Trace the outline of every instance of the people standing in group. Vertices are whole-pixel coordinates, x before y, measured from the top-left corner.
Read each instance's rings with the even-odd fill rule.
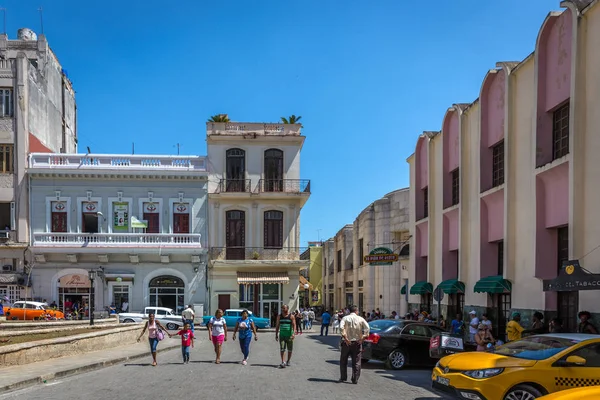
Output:
[[[521,326],[520,322],[521,318],[521,314],[517,312],[513,312],[511,317],[511,321],[508,322],[506,327],[507,341],[509,342],[522,339],[522,334],[528,332]]]
[[[447,327],[446,322],[443,315],[439,315],[437,319],[437,325],[442,329],[445,331]]]
[[[221,309],[217,309],[215,316],[210,319],[207,325],[209,339],[213,344],[216,357],[215,362],[216,364],[220,364],[220,359],[222,348],[223,343],[227,341],[227,327],[225,319],[223,317],[223,312]]]
[[[311,329],[312,331],[313,324],[316,318],[316,316],[313,308],[312,307],[309,311],[309,329]]]
[[[464,335],[465,333],[465,323],[463,320],[462,314],[461,313],[457,313],[455,319],[451,321],[451,333],[457,335]]]
[[[256,327],[253,320],[249,316],[249,311],[244,309],[241,314],[241,317],[237,320],[233,335],[233,340],[236,341],[236,335],[239,330],[239,339],[240,347],[244,357],[242,361],[242,365],[247,365],[248,355],[249,357],[250,344],[254,333],[254,341],[258,340]]]
[[[340,324],[341,337],[342,341],[341,345],[340,366],[340,377],[339,382],[347,382],[347,371],[348,357],[351,356],[352,366],[352,371],[351,382],[356,385],[360,377],[361,368],[362,346],[364,340],[369,336],[370,328],[366,320],[358,315],[358,307],[352,306],[350,309],[350,313],[343,318]]]
[[[545,333],[545,326],[543,321],[544,319],[544,315],[540,312],[534,312],[532,319],[532,325],[530,331],[530,332],[534,334],[540,334]]]
[[[477,345],[476,351],[487,351],[489,344],[494,345],[495,341],[494,337],[493,337],[491,332],[486,324],[480,323],[478,327],[478,331],[474,338]]]
[[[184,324],[188,323],[191,328],[191,331],[194,332],[194,322],[195,314],[193,309],[193,305],[189,304],[187,307],[182,313],[182,317]]]
[[[481,323],[487,326],[490,332],[492,331],[492,322],[489,318],[489,317],[487,313],[483,313],[482,316]]]
[[[325,329],[325,336],[328,336],[329,325],[331,321],[331,316],[326,310],[321,316],[322,319],[321,324],[320,336],[323,336],[323,332]]]
[[[150,313],[142,331],[140,335],[137,340],[139,342],[147,329],[148,331],[148,338],[151,354],[153,359],[152,366],[157,366],[157,360],[156,356],[157,350],[157,346],[161,335],[165,335],[163,333],[167,331],[158,320],[155,319],[155,315],[152,313]]]
[[[194,333],[190,326],[190,324],[186,322],[181,330],[177,334],[173,335],[169,333],[169,338],[177,335],[181,336],[181,347],[183,360],[183,364],[189,363],[190,355],[190,347],[193,348],[194,346]]]
[[[279,342],[280,346],[280,352],[281,360],[280,369],[292,365],[290,364],[293,351],[294,333],[296,330],[296,319],[289,311],[289,306],[283,304],[281,313],[277,318],[276,325],[275,340]],[[285,353],[287,349],[287,361],[285,361]]]
[[[472,310],[469,314],[470,321],[469,322],[469,342],[474,343],[475,343],[475,336],[478,332],[479,320],[477,316],[476,310]]]
[[[591,317],[591,313],[587,311],[581,311],[578,315],[580,322],[578,326],[578,333],[598,334],[598,330],[590,321]]]
[[[565,333],[565,331],[563,327],[563,320],[557,317],[555,317],[550,320],[549,325],[549,332],[552,333]]]

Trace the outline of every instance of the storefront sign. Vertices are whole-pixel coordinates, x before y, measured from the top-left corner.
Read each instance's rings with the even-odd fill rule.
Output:
[[[372,265],[392,265],[392,263],[398,261],[399,256],[396,254],[389,248],[380,247],[372,250],[368,255],[364,256],[364,263]]]
[[[568,291],[591,290],[600,290],[600,274],[593,274],[581,267],[578,260],[571,260],[563,263],[563,266],[559,272],[557,278],[543,281],[543,291]]]
[[[90,288],[90,281],[88,276],[80,274],[70,274],[64,276],[59,279],[59,287],[66,288]]]
[[[118,232],[122,231],[127,233],[129,222],[129,203],[125,202],[120,202],[118,203],[113,203],[113,231]]]

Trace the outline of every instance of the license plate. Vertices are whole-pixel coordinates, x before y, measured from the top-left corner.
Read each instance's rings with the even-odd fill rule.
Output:
[[[439,376],[438,376],[436,380],[436,382],[440,384],[445,386],[449,386],[449,379]]]

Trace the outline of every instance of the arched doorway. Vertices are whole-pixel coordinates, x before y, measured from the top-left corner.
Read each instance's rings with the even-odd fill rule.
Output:
[[[184,308],[185,285],[182,279],[173,276],[163,275],[152,279],[149,284],[149,305],[151,306],[166,307],[174,310],[179,314]]]

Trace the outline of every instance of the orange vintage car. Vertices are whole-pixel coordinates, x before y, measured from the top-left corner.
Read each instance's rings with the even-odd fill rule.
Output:
[[[44,320],[49,318],[56,319],[64,319],[64,315],[61,311],[50,309],[46,303],[29,301],[17,301],[11,306],[6,306],[3,308],[5,316],[7,320]]]

